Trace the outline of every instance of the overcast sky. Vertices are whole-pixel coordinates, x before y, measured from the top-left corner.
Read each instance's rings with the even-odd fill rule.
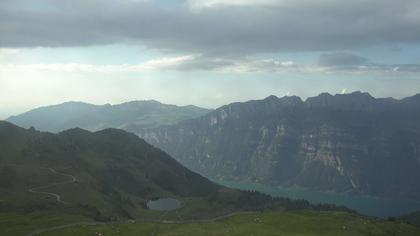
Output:
[[[304,98],[323,92],[341,93],[359,90],[368,92],[377,97],[394,97],[399,98],[420,93],[420,0],[354,0],[350,1],[332,0],[113,0],[0,0],[0,119],[35,107],[75,100],[98,104],[117,103],[133,100],[155,99],[167,103],[183,105],[190,104],[213,108],[231,102],[263,98],[272,94],[279,96],[298,95]]]

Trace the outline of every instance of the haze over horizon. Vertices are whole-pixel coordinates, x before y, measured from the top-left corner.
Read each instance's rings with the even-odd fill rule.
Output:
[[[420,1],[410,0],[401,2],[377,0],[344,2],[336,0],[297,1],[285,0],[124,0],[120,1],[102,0],[66,0],[62,1],[44,0],[0,0],[0,120],[37,107],[72,101],[81,101],[95,104],[120,103],[129,101],[154,99],[164,103],[180,105],[191,104],[208,108],[214,108],[233,102],[264,98],[272,94],[281,97],[285,95],[295,95],[305,98],[324,92],[335,94],[359,90],[370,93],[373,97],[390,97],[401,98],[418,94],[420,86],[420,30]]]

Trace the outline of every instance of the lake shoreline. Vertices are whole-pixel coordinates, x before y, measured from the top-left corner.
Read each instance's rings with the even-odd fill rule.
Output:
[[[253,190],[276,197],[286,197],[292,199],[303,199],[315,204],[332,204],[344,206],[354,210],[364,215],[383,218],[399,216],[405,214],[420,210],[420,201],[384,198],[379,197],[354,194],[350,194],[330,192],[315,191],[296,187],[278,187],[256,183],[237,181],[229,181],[217,179],[211,179],[212,181],[225,186],[242,190]]]

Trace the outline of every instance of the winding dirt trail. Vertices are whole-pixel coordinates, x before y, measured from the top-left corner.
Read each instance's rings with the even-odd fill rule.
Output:
[[[56,201],[64,204],[68,203],[62,200],[61,199],[61,195],[55,193],[43,191],[39,191],[39,190],[48,188],[56,186],[70,184],[74,183],[78,180],[75,176],[68,174],[62,173],[57,171],[53,168],[48,167],[32,166],[23,165],[11,164],[0,164],[0,166],[5,166],[14,167],[25,168],[38,169],[47,170],[56,175],[59,175],[70,178],[70,180],[50,184],[41,186],[32,187],[26,190],[27,191],[31,193],[35,193],[42,194],[55,197]]]

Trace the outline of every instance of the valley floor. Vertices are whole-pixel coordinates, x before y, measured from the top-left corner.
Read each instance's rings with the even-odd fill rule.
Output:
[[[213,235],[253,235],[257,236],[270,235],[298,236],[327,235],[335,236],[340,235],[367,235],[371,236],[376,235],[392,235],[413,236],[420,235],[420,228],[400,222],[392,222],[376,219],[363,217],[349,213],[339,212],[289,211],[291,212],[270,212],[236,215],[231,217],[213,221],[180,224],[170,223],[148,223],[144,222],[122,223],[89,226],[87,225],[78,225],[68,228],[51,231],[39,234],[45,236],[71,236],[75,235],[82,236],[98,235],[98,233],[105,236],[113,236],[122,235],[127,236],[150,235],[178,235],[182,236]]]

